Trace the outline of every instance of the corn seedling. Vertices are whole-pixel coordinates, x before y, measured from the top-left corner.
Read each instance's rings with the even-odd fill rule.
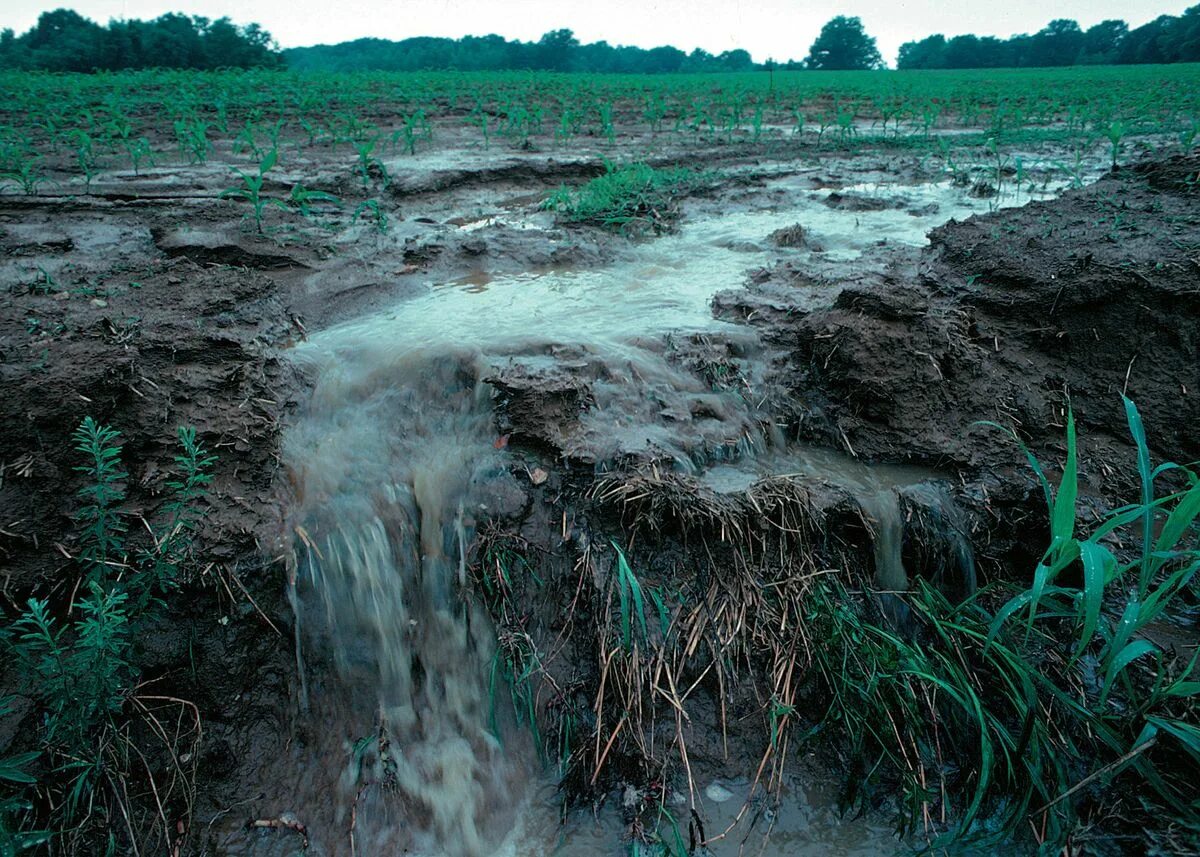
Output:
[[[15,182],[21,193],[31,197],[37,195],[38,189],[49,181],[44,174],[42,168],[42,160],[40,156],[33,156],[22,159],[16,166],[0,174],[0,178]]]
[[[146,137],[139,137],[135,139],[126,139],[123,144],[135,175],[140,175],[141,164],[147,160],[153,167],[154,162],[153,151],[149,142]]]
[[[385,165],[374,154],[380,138],[376,137],[368,140],[355,141],[354,146],[358,159],[358,168],[364,190],[369,190],[372,176],[372,171],[376,171],[382,176],[382,180],[385,187],[389,182],[389,177]]]
[[[357,207],[352,218],[352,222],[357,222],[361,216],[365,215],[369,217],[380,234],[384,234],[388,231],[389,223],[387,213],[380,205],[378,201],[373,199],[361,202]]]
[[[287,211],[287,205],[284,201],[263,195],[262,190],[266,173],[276,165],[278,156],[275,149],[267,153],[258,166],[257,173],[252,175],[237,169],[234,170],[242,180],[242,187],[229,188],[221,192],[219,199],[241,199],[251,204],[251,215],[258,233],[262,233],[263,214],[268,205]]]
[[[614,576],[616,589],[618,596],[621,637],[621,643],[627,651],[631,649],[637,638],[634,631],[640,631],[640,638],[644,643],[648,640],[645,616],[645,604],[641,586],[624,553],[616,543],[612,542],[616,557]]]
[[[304,217],[309,217],[313,214],[312,207],[317,204],[322,204],[337,208],[341,207],[341,200],[336,196],[327,192],[305,188],[302,183],[297,183],[292,187],[288,201],[290,205],[298,209]]]

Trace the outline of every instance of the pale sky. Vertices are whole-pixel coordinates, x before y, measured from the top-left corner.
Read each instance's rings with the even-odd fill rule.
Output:
[[[214,18],[228,16],[237,23],[259,22],[284,48],[338,42],[367,36],[396,39],[423,35],[456,37],[494,33],[529,41],[552,29],[570,28],[582,42],[603,41],[647,47],[671,44],[688,51],[698,46],[713,53],[740,47],[750,51],[756,60],[803,58],[823,23],[838,14],[859,16],[889,65],[894,66],[899,44],[934,33],[1006,36],[1041,29],[1051,18],[1073,18],[1085,28],[1107,18],[1122,18],[1135,27],[1163,14],[1177,15],[1200,0],[862,0],[454,0],[208,0],[50,0],[4,0],[0,5],[0,28],[10,27],[20,33],[32,26],[41,12],[65,6],[104,24],[111,18],[152,18],[170,10]]]

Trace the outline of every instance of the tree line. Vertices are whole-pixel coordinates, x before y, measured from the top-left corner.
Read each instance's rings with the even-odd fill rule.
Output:
[[[149,21],[133,20],[113,20],[106,26],[101,26],[71,10],[61,9],[41,14],[34,28],[17,37],[11,29],[0,30],[0,68],[76,72],[149,68],[186,68],[193,69],[282,67],[284,62],[269,33],[256,24],[237,26],[226,17],[215,20],[172,13]]]
[[[901,45],[897,64],[899,69],[940,69],[1065,66],[1091,64],[1127,64],[1200,62],[1200,4],[1176,16],[1165,15],[1132,30],[1124,20],[1106,20],[1085,30],[1074,20],[1058,18],[1033,35],[1021,34],[1007,39],[962,35],[949,38],[939,34]]]
[[[112,20],[104,27],[69,9],[42,13],[34,27],[18,37],[11,29],[0,31],[0,68],[83,71],[149,68],[290,68],[301,71],[540,70],[611,73],[736,72],[767,68],[826,70],[864,70],[884,67],[875,43],[857,17],[836,16],[823,27],[804,60],[756,64],[747,51],[738,49],[713,54],[698,48],[688,53],[670,45],[651,48],[580,42],[569,28],[550,31],[536,41],[524,42],[493,35],[460,38],[418,37],[395,41],[373,38],[279,51],[268,32],[257,24],[238,26],[225,17],[216,20],[173,13],[151,20]],[[1036,33],[1008,38],[934,35],[901,46],[898,63],[899,69],[934,69],[1032,67],[1101,64],[1200,62],[1200,8],[1198,4],[1177,17],[1165,15],[1133,30],[1122,20],[1107,20],[1085,30],[1074,20],[1058,18]]]
[[[285,50],[284,55],[290,68],[297,70],[345,71],[370,70],[390,71],[447,70],[543,70],[611,73],[654,73],[732,71],[749,71],[757,67],[748,51],[737,49],[714,55],[699,48],[689,53],[672,46],[646,48],[612,45],[605,41],[582,44],[568,28],[548,32],[536,41],[509,40],[499,35],[469,36],[458,39],[435,37],[417,37],[396,41],[367,38],[331,45],[321,45]]]

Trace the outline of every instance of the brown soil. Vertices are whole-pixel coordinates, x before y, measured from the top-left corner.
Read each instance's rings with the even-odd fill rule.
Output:
[[[131,518],[153,518],[164,501],[176,426],[191,425],[219,457],[192,580],[188,580],[164,632],[145,642],[149,673],[168,691],[196,701],[207,721],[201,765],[203,817],[248,800],[238,815],[274,816],[287,807],[286,796],[247,793],[246,759],[275,751],[296,729],[296,681],[281,553],[288,482],[280,460],[280,432],[306,386],[287,362],[287,347],[310,330],[390,304],[421,287],[412,274],[443,281],[498,272],[601,264],[620,252],[622,239],[591,229],[489,230],[475,234],[444,228],[482,204],[501,210],[528,209],[550,187],[595,173],[596,161],[508,154],[504,163],[477,168],[435,166],[397,181],[390,191],[393,225],[386,237],[344,212],[327,215],[343,232],[273,221],[273,238],[256,235],[232,204],[216,202],[225,172],[99,181],[94,195],[49,200],[0,197],[0,281],[8,294],[0,309],[0,560],[6,613],[36,590],[68,598],[77,476],[69,436],[86,414],[122,432]],[[815,442],[872,461],[923,463],[952,475],[986,574],[1000,574],[1039,545],[1040,497],[1014,444],[980,420],[1015,426],[1036,453],[1057,457],[1068,402],[1080,421],[1090,502],[1111,503],[1126,490],[1132,455],[1118,395],[1136,400],[1159,458],[1200,459],[1200,332],[1200,157],[1139,164],[1053,200],[937,228],[926,251],[882,248],[864,264],[800,271],[789,261],[751,275],[745,287],[719,296],[716,312],[745,322],[754,344],[711,336],[673,343],[673,360],[707,385],[753,389],[744,406],[728,411],[717,397],[696,393],[679,402],[630,402],[628,417],[663,426],[698,459],[714,460],[736,438],[776,423],[790,441]],[[495,373],[497,434],[509,443],[524,496],[504,501],[505,519],[480,523],[481,538],[510,541],[538,554],[548,581],[533,611],[541,617],[570,616],[584,628],[596,617],[570,613],[581,551],[617,532],[632,534],[648,581],[668,582],[687,568],[714,575],[737,559],[731,540],[709,537],[731,527],[763,557],[803,550],[829,564],[866,569],[870,537],[849,497],[826,485],[764,484],[736,499],[709,494],[693,477],[667,474],[653,454],[624,454],[619,437],[589,416],[598,383],[613,383],[584,362],[565,359],[552,371]],[[733,695],[728,720],[745,724],[730,757],[717,748],[716,720],[693,723],[697,765],[732,774],[760,752],[761,725],[752,685]],[[590,639],[568,639],[561,660],[562,705],[587,704],[597,679]],[[720,207],[761,187],[752,151],[724,150],[719,156],[744,174],[703,206]],[[836,187],[891,168],[884,155],[832,162],[812,187]],[[324,165],[311,185],[354,195],[354,179]],[[835,190],[829,206],[876,211],[880,201]],[[631,754],[601,786],[643,776]],[[913,534],[904,550],[913,561],[935,541]],[[783,247],[806,241],[800,225],[772,236]],[[761,521],[786,507],[799,517],[774,530]],[[814,309],[813,294],[836,283],[835,297]],[[616,466],[619,476],[597,480],[597,465]],[[537,633],[553,636],[564,626],[549,620]],[[534,466],[549,474],[542,484],[529,481]],[[910,516],[921,517],[921,497],[911,497]]]

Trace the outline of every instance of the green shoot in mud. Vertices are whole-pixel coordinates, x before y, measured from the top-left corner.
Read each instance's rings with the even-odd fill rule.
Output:
[[[278,160],[278,152],[273,149],[258,163],[257,174],[252,175],[237,169],[234,170],[242,180],[242,186],[224,190],[219,194],[219,199],[241,199],[251,204],[251,214],[256,230],[260,235],[263,231],[263,216],[267,206],[272,206],[287,211],[287,205],[284,201],[263,195],[262,191],[266,173],[274,167]]]
[[[616,554],[616,560],[614,568],[615,586],[618,595],[622,646],[628,651],[634,644],[634,627],[640,632],[640,638],[643,642],[648,639],[645,617],[645,608],[641,585],[629,564],[625,554],[616,543],[612,541],[612,546]]]
[[[298,183],[293,186],[288,199],[289,204],[298,209],[304,218],[310,217],[314,214],[313,206],[322,204],[335,208],[340,208],[342,204],[340,199],[334,195],[323,191],[308,189],[302,183]]]
[[[387,212],[377,200],[371,199],[362,202],[357,206],[352,218],[352,222],[356,222],[362,217],[366,215],[371,221],[379,234],[386,234],[389,228],[389,220]]]
[[[46,843],[50,838],[49,831],[21,831],[18,820],[32,809],[32,805],[28,800],[5,793],[12,789],[23,789],[37,784],[37,778],[26,769],[42,755],[37,752],[27,752],[0,757],[0,857],[12,857]],[[12,698],[0,698],[0,717],[12,714]]]
[[[381,176],[384,187],[388,185],[390,178],[383,162],[374,154],[379,142],[379,137],[369,139],[352,141],[358,158],[358,168],[361,181],[364,190],[369,190],[373,173],[377,173]]]
[[[36,155],[21,158],[18,163],[0,174],[0,178],[14,183],[21,193],[27,196],[37,196],[40,186],[50,183],[43,170],[42,158]],[[0,184],[0,191],[5,187]]]
[[[164,526],[150,530],[148,544],[134,549],[119,509],[125,495],[118,432],[87,417],[72,437],[84,462],[75,468],[88,481],[79,492],[79,597],[69,605],[58,605],[45,598],[30,598],[24,611],[0,631],[0,641],[23,684],[23,693],[35,703],[40,714],[39,750],[0,760],[0,785],[33,786],[51,798],[39,817],[55,832],[63,853],[72,854],[88,848],[98,830],[123,830],[128,842],[148,841],[169,842],[176,833],[166,817],[150,815],[149,831],[136,831],[128,784],[135,767],[142,768],[162,797],[186,801],[185,814],[190,814],[192,761],[200,730],[190,703],[146,694],[139,685],[137,636],[162,615],[165,594],[176,587],[179,571],[190,558],[190,547],[215,460],[198,441],[193,428],[178,429],[177,476],[166,483],[171,493]],[[47,839],[45,832],[16,832],[13,823],[32,812],[21,794],[0,795],[0,854],[16,852]],[[174,738],[160,728],[165,707],[183,728]],[[146,753],[170,758],[167,773],[151,770]],[[37,777],[27,767],[43,757],[46,763]],[[147,734],[155,736],[154,746],[144,746]]]
[[[588,223],[621,230],[640,229],[663,231],[678,217],[678,199],[709,186],[716,180],[713,174],[685,168],[657,169],[641,163],[620,166],[606,161],[605,173],[574,191],[562,186],[543,203],[544,208],[554,211],[569,222]]]

